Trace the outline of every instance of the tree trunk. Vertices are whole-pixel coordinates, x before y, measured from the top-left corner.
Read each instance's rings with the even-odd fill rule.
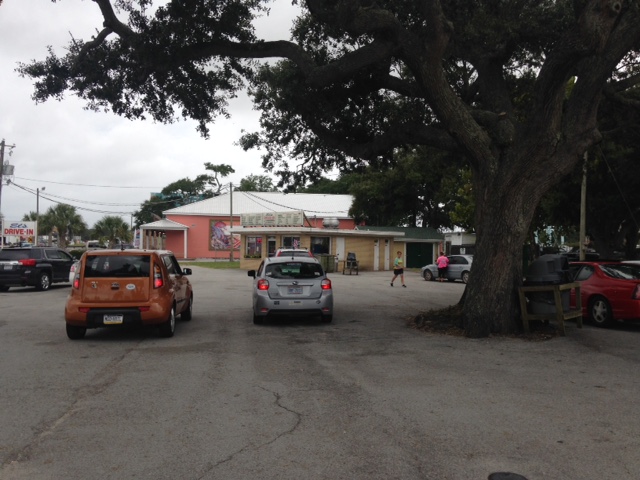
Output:
[[[523,248],[528,236],[529,226],[540,197],[535,191],[537,183],[535,179],[520,178],[512,188],[497,188],[495,180],[485,188],[484,203],[477,224],[476,252],[474,256],[473,270],[467,288],[463,309],[463,323],[466,335],[472,338],[485,337],[492,333],[509,333],[517,331],[521,324],[519,312],[518,289],[523,283]]]

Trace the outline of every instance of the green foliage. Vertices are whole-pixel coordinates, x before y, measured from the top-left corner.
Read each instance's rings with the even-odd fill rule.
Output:
[[[123,243],[130,242],[132,238],[132,234],[127,223],[122,220],[122,218],[115,216],[105,216],[94,225],[94,231],[97,236],[107,240],[110,246],[114,246],[118,240]]]
[[[222,179],[235,172],[235,171],[230,165],[224,164],[215,165],[207,161],[204,165],[206,170],[211,172],[211,174],[202,176],[197,178],[204,180],[207,184],[212,186],[213,190],[211,196],[215,196],[219,195],[225,186],[222,182]]]
[[[273,181],[269,176],[263,175],[249,175],[241,180],[239,186],[234,190],[240,191],[271,192],[277,191],[277,188],[273,185]]]
[[[151,199],[144,202],[134,214],[135,227],[161,219],[163,211],[175,208],[218,195],[224,187],[221,179],[236,171],[230,166],[225,164],[215,165],[205,162],[205,169],[213,174],[201,174],[193,180],[186,177],[175,181],[164,187],[159,194],[153,195]]]
[[[76,208],[67,204],[61,203],[48,208],[44,214],[40,214],[38,229],[39,235],[47,235],[51,238],[52,235],[57,234],[58,238],[58,245],[63,248],[67,245],[67,240],[72,238],[77,235],[81,235],[86,231],[87,226],[80,215],[76,213]]]

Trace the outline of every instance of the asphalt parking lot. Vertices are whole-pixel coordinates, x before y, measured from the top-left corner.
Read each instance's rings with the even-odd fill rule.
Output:
[[[417,273],[407,272],[407,288],[389,287],[390,272],[362,272],[357,276],[331,275],[336,297],[334,322],[328,325],[303,319],[253,326],[250,305],[251,278],[239,270],[211,270],[194,267],[195,298],[193,321],[178,324],[175,337],[163,340],[150,331],[91,330],[81,342],[66,339],[62,310],[69,286],[57,285],[45,293],[21,288],[0,294],[0,375],[3,387],[0,393],[0,479],[99,478],[280,479],[486,479],[493,472],[515,472],[529,479],[632,479],[640,469],[640,421],[635,411],[640,390],[638,378],[640,329],[634,325],[602,330],[569,322],[566,337],[539,342],[508,338],[469,339],[423,333],[405,327],[406,319],[425,309],[445,307],[458,301],[465,285],[457,283],[424,282]]]

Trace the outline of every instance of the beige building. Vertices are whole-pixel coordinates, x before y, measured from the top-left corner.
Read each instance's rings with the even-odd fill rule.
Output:
[[[400,240],[405,234],[396,232],[364,231],[360,230],[304,227],[233,227],[231,232],[240,236],[241,251],[240,260],[240,268],[249,269],[257,268],[262,260],[269,255],[269,248],[261,248],[258,254],[255,245],[276,245],[278,249],[282,246],[288,247],[295,246],[308,249],[324,263],[325,268],[329,271],[342,271],[348,253],[354,253],[359,264],[359,270],[380,271],[390,270],[397,250],[404,251],[406,246]]]

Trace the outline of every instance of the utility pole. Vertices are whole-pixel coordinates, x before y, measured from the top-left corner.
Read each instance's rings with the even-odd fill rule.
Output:
[[[36,223],[35,236],[34,245],[37,246],[39,245],[39,210],[39,204],[40,192],[45,190],[47,188],[45,187],[39,188],[39,187],[36,189],[37,193],[37,197],[36,218]]]
[[[1,206],[2,190],[3,183],[4,165],[5,139],[1,139],[3,140],[0,143],[0,216],[2,212]],[[0,240],[3,240],[4,236],[0,236]],[[4,221],[4,216],[3,219]]]
[[[4,226],[4,217],[2,214],[1,202],[2,196],[3,176],[5,172],[4,156],[5,152],[5,147],[11,149],[15,147],[15,145],[6,145],[4,138],[0,143],[0,221],[0,226]],[[4,245],[4,239],[3,230],[0,233],[0,250]]]
[[[584,262],[586,255],[586,247],[585,243],[586,239],[586,203],[587,181],[587,169],[588,153],[584,152],[583,174],[581,192],[580,221],[580,231],[579,235],[580,239],[579,252],[579,260]]]
[[[229,185],[230,207],[230,223],[229,230],[230,252],[230,261],[233,262],[234,260],[234,247],[233,234],[230,232],[233,227],[233,200],[232,191],[233,185],[231,182]]]

